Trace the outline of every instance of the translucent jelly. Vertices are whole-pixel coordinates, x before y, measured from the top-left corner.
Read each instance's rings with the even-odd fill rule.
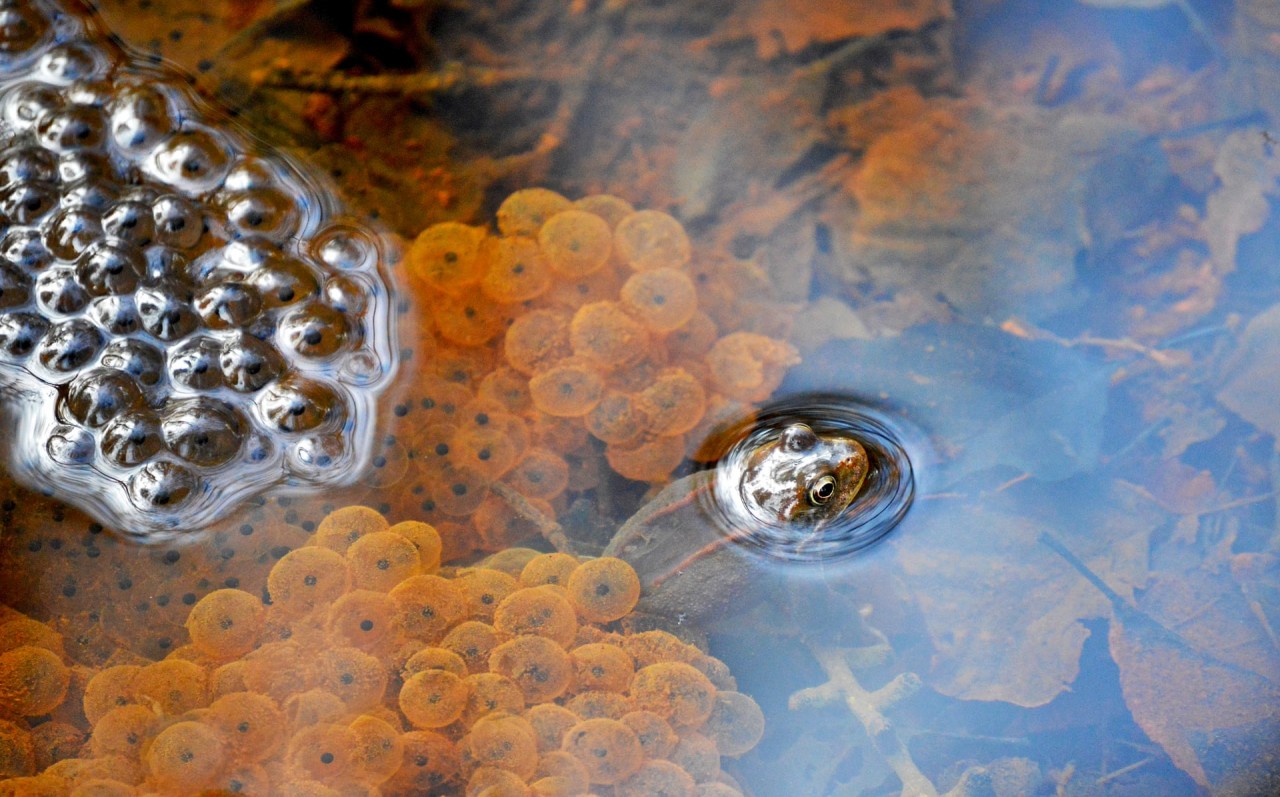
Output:
[[[13,470],[38,489],[53,491],[128,534],[155,539],[197,529],[243,498],[273,486],[301,488],[339,484],[355,478],[372,446],[373,400],[392,374],[394,351],[382,244],[371,231],[343,216],[340,202],[315,174],[282,154],[263,150],[197,99],[184,77],[121,49],[80,12],[42,0],[17,3],[22,24],[0,26],[0,383],[19,431],[9,442]]]

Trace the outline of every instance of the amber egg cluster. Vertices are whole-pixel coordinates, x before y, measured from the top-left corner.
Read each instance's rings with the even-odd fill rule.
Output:
[[[113,44],[75,11],[37,0],[0,8],[0,319],[0,382],[19,395],[12,465],[37,487],[50,489],[126,533],[153,536],[190,531],[213,520],[247,496],[278,483],[333,484],[348,480],[369,454],[374,397],[393,365],[388,290],[379,270],[380,244],[370,231],[334,215],[341,205],[313,173],[280,153],[262,150],[201,104],[183,76],[149,64]]]
[[[327,515],[308,542],[275,562],[265,598],[232,587],[212,591],[191,606],[185,622],[190,641],[156,662],[122,650],[93,666],[78,661],[57,630],[8,609],[0,618],[0,795],[65,797],[224,794],[263,795],[422,795],[578,795],[730,797],[741,792],[720,761],[750,750],[763,734],[763,716],[720,661],[662,631],[629,632],[626,621],[641,594],[636,573],[622,560],[510,549],[468,568],[440,567],[441,538],[433,526],[413,520],[392,525],[373,509],[353,505]]]

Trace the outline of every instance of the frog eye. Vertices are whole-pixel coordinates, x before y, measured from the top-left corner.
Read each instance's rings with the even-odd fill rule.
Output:
[[[835,477],[830,475],[825,475],[814,481],[810,487],[808,494],[810,502],[816,505],[824,505],[835,495],[837,484]]]

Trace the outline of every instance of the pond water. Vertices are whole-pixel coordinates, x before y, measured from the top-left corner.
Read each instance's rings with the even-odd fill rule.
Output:
[[[92,19],[79,6],[21,2],[1,5],[0,363],[8,461],[0,493],[0,794],[547,795],[1262,795],[1280,792],[1280,545],[1277,536],[1280,255],[1280,7],[1270,0],[893,0],[797,6],[778,0],[700,3],[503,0],[487,4],[109,0]],[[795,420],[820,437],[773,453],[833,452],[833,435],[860,438],[870,457],[861,493],[832,523],[724,509],[758,494],[732,489]],[[838,490],[850,469],[821,470]]]

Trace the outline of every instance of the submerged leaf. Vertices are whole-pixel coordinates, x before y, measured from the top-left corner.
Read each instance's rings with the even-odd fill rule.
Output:
[[[1275,367],[1280,354],[1280,304],[1276,304],[1252,319],[1244,330],[1237,350],[1226,366],[1226,378],[1216,397],[1220,403],[1264,432],[1280,440],[1280,403],[1275,400],[1280,391],[1280,374]]]

